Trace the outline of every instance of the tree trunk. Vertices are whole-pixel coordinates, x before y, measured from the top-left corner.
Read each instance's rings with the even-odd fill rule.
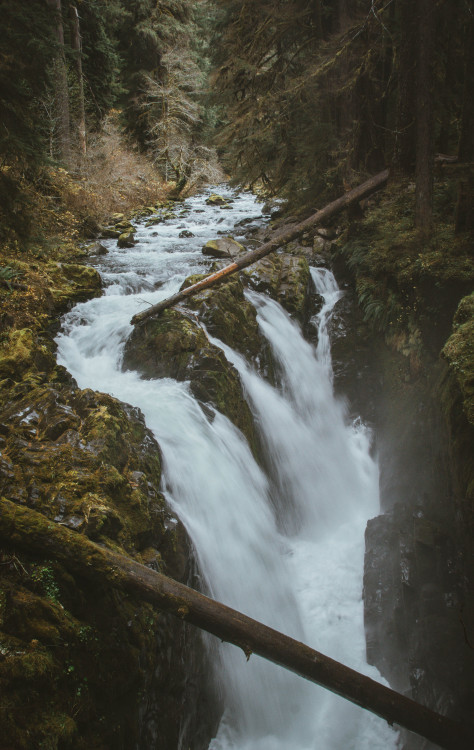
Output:
[[[414,0],[398,0],[399,12],[398,18],[400,27],[398,49],[398,84],[397,121],[393,165],[395,173],[406,175],[412,174],[415,166],[416,147],[415,111],[416,107],[415,86],[417,42],[416,23],[416,6]]]
[[[428,709],[361,674],[325,656],[305,645],[134,561],[124,555],[113,552],[90,541],[83,535],[69,530],[51,521],[36,511],[18,505],[5,499],[0,499],[0,537],[5,544],[56,558],[75,574],[94,581],[105,580],[112,586],[150,603],[242,649],[248,660],[253,652],[320,685],[387,720],[390,724],[396,723],[450,750],[470,750],[474,745],[474,727],[461,725]]]
[[[130,322],[134,325],[150,317],[158,314],[164,310],[204,289],[214,285],[225,277],[248,266],[313,228],[319,223],[332,216],[351,204],[364,198],[384,185],[388,178],[389,173],[387,169],[357,187],[349,191],[342,196],[308,218],[304,221],[280,233],[274,238],[257,249],[238,257],[236,261],[217,272],[161,302],[134,316]]]
[[[462,116],[460,138],[458,148],[458,162],[474,163],[474,98],[472,89],[474,78],[474,19],[472,14],[466,13],[465,64]],[[455,224],[456,232],[473,231],[474,227],[474,178],[471,170],[465,178],[460,181],[456,211]]]
[[[432,226],[433,181],[434,159],[434,127],[433,108],[434,60],[435,15],[436,5],[432,0],[418,0],[419,45],[417,77],[417,93],[416,122],[417,135],[416,148],[416,181],[415,204],[415,225],[422,235],[427,236],[431,233]]]
[[[76,6],[70,6],[71,32],[72,45],[75,55],[75,68],[78,86],[78,122],[77,126],[78,132],[78,143],[81,156],[85,157],[87,152],[86,135],[85,103],[84,94],[84,85],[82,67],[82,46],[80,32],[80,25],[78,12]]]
[[[48,5],[52,8],[55,18],[55,31],[58,44],[58,53],[54,65],[55,90],[56,110],[58,142],[58,151],[59,159],[67,165],[70,160],[70,121],[68,88],[66,62],[64,47],[64,32],[62,18],[61,0],[47,0]]]

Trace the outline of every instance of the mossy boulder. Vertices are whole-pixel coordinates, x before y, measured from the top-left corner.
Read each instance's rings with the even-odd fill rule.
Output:
[[[134,230],[132,229],[124,232],[120,235],[117,241],[118,248],[131,248],[136,244]]]
[[[310,275],[308,261],[304,258],[285,253],[272,253],[243,271],[249,285],[257,291],[265,292],[275,299],[291,314],[303,322],[307,316],[310,288]]]
[[[469,423],[474,427],[474,292],[461,300],[453,320],[453,332],[447,341],[442,351],[442,355],[448,363],[456,379],[463,398],[463,409]]]
[[[220,206],[227,205],[227,200],[222,196],[218,194],[211,194],[206,200],[207,205]]]
[[[192,317],[170,308],[159,317],[135,327],[125,346],[123,364],[124,368],[136,370],[145,378],[171,377],[180,381],[189,381],[191,390],[198,400],[212,405],[229,418],[247,437],[252,447],[256,445],[252,418],[244,398],[240,381],[237,371],[227,360],[222,350],[210,343],[204,331]]]
[[[184,665],[184,627],[150,607],[100,585],[83,582],[54,561],[24,554],[0,544],[0,691],[9,698],[0,703],[0,725],[5,746],[18,748],[49,747],[101,748],[138,746],[140,733],[147,731],[146,707],[152,699],[159,707],[152,718],[165,748],[178,746],[180,700],[187,678]],[[22,397],[13,396],[0,412],[0,495],[36,509],[55,524],[61,524],[100,543],[123,552],[179,580],[188,581],[190,555],[185,530],[171,514],[159,490],[161,471],[160,450],[138,411],[103,394],[78,390],[70,377],[62,383],[49,382],[29,389]]]
[[[441,401],[452,445],[451,458],[457,494],[466,505],[463,510],[463,515],[469,519],[473,518],[474,494],[474,461],[472,448],[474,441],[474,292],[461,300],[453,321],[453,333],[448,339],[441,353],[448,366],[447,371],[441,385]],[[470,535],[474,531],[470,519]]]
[[[20,552],[9,538],[0,540],[0,694],[0,745],[17,749],[73,747],[79,750],[147,746],[177,747],[182,733],[182,705],[191,673],[202,670],[204,656],[199,637],[175,620],[100,584],[87,583],[50,559]],[[161,465],[159,448],[138,411],[108,396],[80,390],[64,368],[56,365],[53,341],[48,331],[54,322],[49,316],[65,310],[71,302],[101,294],[100,278],[94,269],[70,263],[51,262],[25,269],[28,291],[17,290],[8,297],[8,317],[3,314],[0,347],[0,514],[2,498],[34,508],[51,522],[51,534],[58,524],[188,583],[192,557],[184,528],[172,514],[160,492]],[[193,718],[196,698],[187,699]],[[192,717],[188,736],[197,729]]]
[[[102,229],[100,233],[100,237],[104,239],[118,239],[122,233],[121,230],[116,229],[113,227],[106,227]]]
[[[234,258],[245,252],[245,247],[231,237],[227,237],[208,241],[202,249],[202,253],[205,255],[217,258]]]
[[[60,263],[49,263],[46,267],[50,284],[50,292],[53,299],[57,311],[61,312],[66,309],[72,303],[86,300],[96,296],[100,296],[102,289],[102,282],[99,274],[96,269],[82,264]]]
[[[30,328],[10,331],[0,346],[0,380],[9,379],[12,383],[20,381],[26,376],[35,375],[44,370],[53,367],[55,362],[54,357],[49,347],[37,337]]]
[[[208,332],[255,363],[261,358],[262,353],[266,351],[266,343],[259,331],[255,307],[244,297],[244,287],[240,279],[234,275],[213,288],[204,290],[195,295],[187,301],[187,306],[197,312],[199,320],[205,324]],[[182,288],[197,282],[205,276],[196,275],[186,280]]]

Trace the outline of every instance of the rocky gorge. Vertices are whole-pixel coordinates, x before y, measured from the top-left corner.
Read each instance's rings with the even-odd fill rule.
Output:
[[[470,514],[472,422],[464,407],[470,386],[461,381],[453,364],[454,341],[446,343],[444,363],[417,342],[419,358],[414,362],[413,347],[389,347],[381,334],[375,336],[359,312],[353,274],[335,250],[345,243],[339,228],[329,238],[325,229],[285,248],[212,291],[203,292],[188,303],[134,329],[124,346],[122,369],[137,370],[143,378],[172,378],[187,383],[203,409],[218,409],[245,435],[255,459],[261,460],[261,445],[238,372],[208,336],[215,337],[245,357],[272,383],[278,378],[278,366],[258,326],[255,311],[244,290],[263,291],[281,304],[314,342],[316,334],[310,322],[323,302],[313,285],[309,265],[332,266],[345,293],[337,304],[331,327],[335,391],[347,398],[349,414],[360,414],[373,426],[380,468],[382,514],[368,522],[364,590],[368,658],[397,689],[455,718],[466,718],[472,695],[472,590]],[[11,541],[3,548],[0,575],[1,684],[8,697],[0,720],[12,747],[85,747],[92,748],[207,747],[218,718],[218,706],[202,676],[208,657],[198,634],[122,594],[76,580],[59,564],[24,554]],[[63,366],[55,364],[53,337],[57,324],[44,331],[25,329],[13,332],[2,346],[1,495],[34,508],[53,520],[180,580],[200,585],[189,535],[164,497],[160,448],[138,410],[104,393],[79,388]],[[69,303],[101,294],[101,279],[92,268],[62,264],[54,268],[55,300],[49,325]],[[453,336],[473,319],[466,300],[457,314]],[[246,244],[259,243],[269,227],[246,234]],[[422,747],[414,737],[405,739],[406,748]],[[25,723],[24,703],[30,707]]]

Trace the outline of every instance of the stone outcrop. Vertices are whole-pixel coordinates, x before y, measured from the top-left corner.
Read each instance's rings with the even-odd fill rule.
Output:
[[[410,354],[402,345],[398,351],[367,328],[350,287],[337,306],[331,326],[332,350],[336,390],[348,397],[350,411],[363,415],[375,428],[376,446],[380,468],[380,489],[383,514],[369,521],[366,533],[364,596],[368,662],[376,665],[394,688],[442,713],[461,720],[469,720],[474,690],[474,652],[471,646],[474,620],[472,589],[472,529],[468,507],[473,432],[467,418],[466,397],[470,392],[468,376],[461,385],[463,374],[450,364],[460,363],[471,336],[459,338],[471,318],[466,301],[455,318],[454,339],[448,340],[444,352],[449,368],[425,352],[421,367],[413,369]],[[413,735],[405,735],[404,746],[407,750],[424,750],[428,746]]]
[[[209,256],[217,258],[234,258],[246,251],[245,248],[231,237],[225,237],[218,239],[208,241],[202,249],[203,254]]]
[[[199,634],[149,606],[72,576],[60,563],[18,551],[13,540],[0,548],[0,674],[2,747],[29,749],[42,746],[108,749],[112,747],[161,748],[178,747],[180,742],[204,748],[212,731],[203,715],[213,721],[215,709],[208,707],[205,679],[197,693],[194,675],[203,673],[205,654]],[[159,448],[138,410],[103,394],[80,390],[63,368],[56,366],[52,339],[32,326],[5,333],[0,351],[0,513],[2,496],[35,509],[56,524],[63,525],[188,584],[193,582],[192,554],[184,528],[169,510],[160,491],[161,465]],[[101,292],[99,278],[95,270],[65,263],[48,265],[46,278],[51,285],[41,298],[56,312],[75,301]],[[182,712],[183,699],[188,707],[185,717]]]
[[[125,346],[123,362],[124,369],[134,369],[146,378],[170,377],[180,381],[189,381],[192,393],[201,402],[212,405],[231,420],[246,436],[252,448],[256,450],[256,439],[251,414],[244,398],[238,373],[226,358],[222,350],[210,343],[204,331],[191,314],[174,309],[165,311],[159,318],[152,319],[134,329]]]
[[[300,322],[304,321],[308,313],[309,288],[310,282],[309,265],[305,258],[282,252],[271,254],[244,270],[243,273],[249,286],[257,291],[266,293],[279,302],[288,312],[296,317]]]

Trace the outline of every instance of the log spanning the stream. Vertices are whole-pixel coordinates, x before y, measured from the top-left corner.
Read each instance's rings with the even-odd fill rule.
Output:
[[[71,572],[95,582],[99,579],[139,599],[144,600],[242,649],[248,659],[254,653],[322,686],[386,720],[390,724],[395,723],[428,739],[446,750],[471,750],[474,746],[474,726],[460,724],[433,711],[297,641],[131,559],[93,543],[84,536],[49,520],[40,513],[2,498],[0,502],[0,540],[9,547],[20,547],[29,552],[53,557],[62,562]]]
[[[313,228],[318,224],[334,215],[351,204],[361,200],[380,188],[387,182],[389,175],[389,170],[384,170],[329,204],[305,220],[283,231],[257,249],[241,255],[231,264],[183,290],[135,315],[131,320],[131,324],[135,325],[151,317],[158,315],[164,310],[194,295],[199,292],[216,284],[226,277],[252,264]]]

